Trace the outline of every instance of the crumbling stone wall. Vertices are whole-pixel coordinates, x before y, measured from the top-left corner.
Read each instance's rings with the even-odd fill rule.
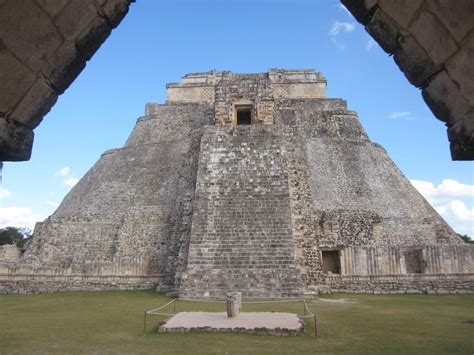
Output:
[[[166,283],[161,285],[163,289],[172,287],[178,263],[178,255],[189,239],[191,220],[190,202],[193,198],[199,152],[199,142],[205,126],[212,122],[214,115],[213,108],[206,104],[186,104],[164,105],[148,104],[146,110],[146,116],[139,119],[124,148],[107,151],[65,198],[55,213],[42,223],[37,224],[33,237],[23,258],[18,261],[18,267],[36,268],[41,267],[44,273],[57,273],[59,269],[69,274],[102,275],[168,275]]]
[[[340,0],[388,54],[393,55],[395,61],[411,83],[420,88],[424,99],[436,117],[447,124],[452,158],[456,160],[474,160],[474,64],[472,59],[474,55],[474,1],[468,0]]]
[[[126,14],[132,0],[63,0],[59,1],[37,0],[5,0],[0,2],[0,89],[0,161],[11,161],[26,160],[30,158],[33,140],[33,129],[38,126],[44,116],[56,102],[58,95],[62,94],[83,69],[88,61]]]
[[[392,245],[419,245],[462,242],[400,172],[381,147],[369,140],[355,113],[347,110],[343,100],[321,99],[289,100],[276,100],[275,111],[275,124],[284,126],[288,160],[290,202],[292,209],[292,222],[297,263],[304,285],[318,284],[322,277],[321,251],[325,249],[340,249],[345,246]]]
[[[166,278],[161,275],[142,276],[128,276],[124,275],[106,276],[80,275],[65,275],[60,273],[44,275],[40,274],[6,274],[0,273],[0,293],[10,294],[37,293],[49,293],[63,291],[101,291],[124,290],[147,289],[153,288],[158,284],[165,284]]]
[[[440,274],[422,275],[418,274],[402,275],[382,275],[360,276],[349,276],[331,275],[325,277],[325,289],[329,288],[333,292],[372,294],[438,294],[442,295],[449,294],[470,294],[474,293],[474,273],[468,274]]]
[[[21,249],[16,246],[16,244],[11,244],[13,245],[1,245],[0,248],[0,260],[9,262],[13,261],[17,261],[21,256]]]
[[[28,290],[27,282],[31,281],[31,291],[52,289],[79,289],[84,282],[84,289],[149,287],[151,280],[157,280],[161,291],[172,291],[183,297],[221,297],[230,289],[241,291],[247,297],[297,297],[306,288],[328,285],[337,289],[345,289],[351,285],[358,291],[383,281],[380,275],[405,275],[409,272],[437,274],[472,273],[473,253],[413,187],[389,158],[383,148],[369,140],[355,113],[348,111],[344,100],[319,97],[326,81],[313,71],[273,70],[268,73],[251,75],[211,72],[207,75],[195,74],[185,77],[185,85],[177,84],[169,87],[169,102],[165,105],[147,104],[145,117],[140,118],[124,147],[107,151],[66,197],[53,215],[38,225],[25,253],[19,260],[0,262],[0,282],[9,290],[17,283],[19,290]],[[260,97],[273,98],[270,124],[255,119],[252,125],[230,125],[218,118],[221,114],[204,93],[212,85],[217,104],[230,108],[243,99],[258,102]],[[324,270],[323,251],[331,251],[334,269],[342,272],[338,280]],[[412,277],[388,281],[392,285],[419,287]],[[464,278],[449,278],[451,290],[459,280],[461,289],[470,283]],[[287,89],[289,97],[278,97]]]
[[[281,98],[277,103],[277,110],[274,117],[276,124],[284,126],[285,139],[288,155],[288,179],[293,233],[295,248],[296,265],[301,276],[302,283],[306,285],[310,284],[319,277],[322,269],[321,254],[319,247],[320,226],[319,215],[315,212],[309,184],[311,172],[309,170],[307,152],[302,141],[302,135],[299,125],[295,123],[294,116],[296,110],[314,110],[319,111],[331,109],[346,109],[346,103],[342,100],[329,99],[307,100],[296,99],[290,100]]]

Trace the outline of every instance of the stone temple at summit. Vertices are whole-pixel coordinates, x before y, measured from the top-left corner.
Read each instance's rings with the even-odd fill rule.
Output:
[[[108,150],[70,192],[53,215],[36,225],[33,237],[23,254],[13,246],[0,247],[0,292],[48,292],[58,290],[94,290],[155,288],[186,298],[221,298],[228,290],[241,291],[246,298],[292,298],[324,290],[355,292],[400,293],[474,293],[474,246],[464,243],[408,181],[379,144],[370,141],[355,112],[348,111],[345,100],[326,98],[326,78],[313,70],[290,70],[270,69],[267,73],[245,74],[212,71],[185,75],[180,82],[167,85],[167,103],[148,105],[123,148]]]

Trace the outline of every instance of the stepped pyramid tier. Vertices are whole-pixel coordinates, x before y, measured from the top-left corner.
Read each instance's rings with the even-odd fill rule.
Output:
[[[68,289],[125,289],[157,287],[185,298],[222,298],[228,290],[240,291],[245,298],[291,298],[322,289],[362,292],[474,292],[474,247],[463,242],[406,179],[381,146],[370,141],[355,112],[348,111],[345,100],[326,98],[326,78],[313,70],[292,70],[270,69],[267,73],[243,74],[216,71],[188,74],[178,83],[167,84],[167,104],[147,104],[144,117],[140,118],[124,147],[107,151],[66,197],[52,216],[37,225],[32,239],[23,255],[9,248],[0,249],[0,292],[37,292]]]

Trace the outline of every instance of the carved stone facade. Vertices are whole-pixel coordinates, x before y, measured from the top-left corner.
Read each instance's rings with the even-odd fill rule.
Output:
[[[17,281],[19,292],[52,290],[67,289],[99,289],[149,287],[154,280],[161,291],[169,291],[186,298],[222,297],[230,289],[242,292],[245,297],[268,298],[296,297],[319,287],[372,293],[381,287],[381,292],[404,292],[415,289],[421,292],[436,292],[436,280],[439,275],[441,291],[473,292],[474,246],[463,243],[401,173],[381,146],[369,140],[355,113],[347,110],[345,100],[325,98],[326,81],[322,75],[311,70],[271,70],[267,73],[251,74],[212,72],[186,75],[180,83],[168,85],[168,102],[164,104],[147,104],[145,116],[139,119],[124,148],[107,151],[71,191],[54,214],[36,227],[33,238],[19,260],[4,260],[0,269],[0,291],[13,292]]]
[[[292,99],[315,98],[324,98],[326,94],[326,80],[322,75],[311,70],[288,70],[270,69],[268,73],[260,74],[237,74],[230,72],[218,72],[196,73],[185,75],[181,82],[167,85],[169,103],[178,102],[207,102],[215,107],[215,125],[237,125],[237,113],[240,108],[247,108],[251,111],[251,124],[274,124],[274,110],[275,100],[285,98]]]

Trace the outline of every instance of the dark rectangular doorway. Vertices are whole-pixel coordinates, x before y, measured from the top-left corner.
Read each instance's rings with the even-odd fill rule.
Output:
[[[328,250],[326,251],[322,251],[323,271],[325,273],[332,272],[330,273],[337,274],[341,274],[340,265],[339,251],[337,250]]]
[[[407,274],[419,273],[423,273],[423,257],[422,250],[418,249],[414,249],[416,250],[406,250],[404,253],[406,269]]]
[[[241,109],[237,109],[237,125],[250,125],[251,123],[251,108],[239,108]]]

